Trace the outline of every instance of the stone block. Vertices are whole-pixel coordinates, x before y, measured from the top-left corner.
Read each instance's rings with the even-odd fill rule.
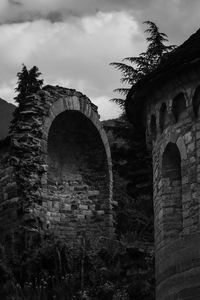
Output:
[[[99,190],[89,190],[88,192],[88,196],[98,196],[100,194]]]
[[[8,200],[8,193],[3,193],[3,198],[4,200]]]
[[[79,209],[83,210],[87,210],[88,209],[88,205],[80,204],[79,207]]]
[[[198,158],[199,156],[200,158],[200,149],[197,149],[196,153]]]
[[[200,131],[197,131],[196,134],[196,139],[199,140],[200,138]]]
[[[183,160],[187,159],[187,152],[185,144],[182,137],[179,137],[176,144],[177,144],[178,147],[181,155],[181,157]]]
[[[189,144],[192,140],[192,132],[187,132],[184,136],[184,140],[186,144]]]
[[[189,160],[190,162],[190,164],[194,164],[196,162],[196,158],[193,156],[191,156]]]
[[[77,214],[77,219],[80,220],[85,220],[85,215],[83,214]]]
[[[85,210],[84,213],[85,215],[89,216],[93,215],[93,212],[90,210]]]
[[[102,210],[97,210],[97,215],[104,215],[106,213]]]
[[[74,187],[74,191],[77,192],[86,192],[88,190],[88,186],[86,185],[75,185]]]
[[[194,142],[189,144],[188,144],[187,148],[187,152],[188,154],[192,152],[194,152],[195,148],[195,143]]]
[[[53,111],[54,116],[56,116],[65,110],[64,104],[63,103],[63,99],[61,98],[59,99],[55,102],[53,104],[51,108],[52,113]]]
[[[64,209],[68,211],[71,211],[72,210],[72,206],[70,204],[66,204],[65,202],[64,207]]]

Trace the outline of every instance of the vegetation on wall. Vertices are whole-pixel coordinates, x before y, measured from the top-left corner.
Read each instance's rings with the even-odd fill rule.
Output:
[[[133,288],[133,296],[136,292],[143,300],[143,289],[147,284],[148,288],[146,296],[150,299],[154,299],[154,250],[153,211],[152,182],[152,170],[150,154],[147,152],[144,140],[137,136],[137,133],[124,117],[113,120],[104,121],[103,125],[107,133],[110,142],[113,166],[114,182],[114,188],[113,195],[114,199],[118,204],[115,210],[116,224],[116,234],[119,241],[127,245],[127,248],[134,249],[135,257],[139,256],[143,253],[142,260],[138,259],[138,266],[141,271],[140,276],[140,289],[137,285],[137,291]],[[148,277],[145,276],[148,272]],[[133,279],[132,283],[136,282]]]
[[[119,119],[104,121],[103,123],[104,127],[107,132],[110,142],[112,157],[114,177],[114,199],[118,204],[116,212],[116,231],[119,238],[123,235],[131,235],[134,237],[134,241],[143,240],[153,242],[153,211],[152,188],[152,171],[151,156],[149,152],[147,151],[145,141],[141,137],[127,121],[124,117],[117,118]]]
[[[121,107],[123,112],[122,116],[117,120],[115,120],[115,126],[109,128],[109,124],[107,122],[107,132],[110,130],[113,137],[111,145],[111,151],[115,175],[114,185],[115,189],[114,194],[118,203],[117,218],[117,230],[120,235],[131,232],[135,237],[135,241],[138,240],[153,243],[153,214],[152,169],[151,154],[147,152],[145,137],[145,132],[130,124],[125,115],[125,99],[119,98],[110,99]],[[150,21],[143,22],[148,27],[144,32],[148,35],[146,39],[147,45],[147,49],[138,56],[124,58],[122,62],[114,62],[110,64],[120,71],[122,75],[121,82],[130,86],[123,88],[119,88],[115,90],[123,96],[127,96],[131,86],[133,90],[139,81],[149,74],[151,74],[176,46],[172,45],[165,45],[168,41],[167,35],[159,30],[156,24]],[[119,144],[114,140],[120,140]],[[131,63],[126,65],[126,62]]]
[[[125,115],[125,99],[119,98],[110,99],[122,108],[123,115],[118,119],[104,122],[104,126],[110,139],[114,176],[114,199],[118,204],[116,211],[116,232],[119,240],[124,242],[131,247],[135,247],[139,253],[143,249],[147,249],[143,258],[144,263],[145,257],[149,257],[154,245],[153,214],[153,198],[152,175],[152,167],[151,154],[147,151],[145,137],[145,133],[136,129],[128,120]],[[147,43],[147,50],[136,57],[127,57],[121,62],[114,62],[110,64],[122,73],[121,82],[129,87],[115,89],[119,93],[123,96],[127,95],[130,89],[129,86],[133,88],[144,77],[153,72],[175,47],[172,45],[169,46],[165,45],[168,40],[166,34],[161,32],[155,23],[146,20],[145,24],[148,28],[144,31],[149,35],[146,39]],[[145,263],[143,272],[150,270],[148,279],[143,277],[144,281],[140,278],[141,282],[149,284],[148,299],[154,299],[154,266],[151,255],[151,260]],[[141,300],[143,299],[142,288],[138,291]],[[133,296],[136,297],[137,292],[134,290]],[[138,262],[139,266],[142,261]]]
[[[134,242],[139,241],[153,243],[153,216],[152,169],[151,154],[146,150],[145,132],[139,130],[129,123],[125,115],[125,99],[119,98],[109,100],[114,102],[122,108],[123,114],[118,120],[115,120],[115,126],[109,128],[109,123],[104,122],[108,132],[110,131],[113,138],[111,144],[111,150],[114,169],[114,196],[118,202],[117,217],[117,227],[118,236],[126,235],[128,236],[132,235]],[[134,87],[140,80],[155,70],[163,59],[176,47],[165,45],[168,40],[166,34],[161,32],[155,23],[147,21],[143,23],[148,26],[145,31],[148,35],[146,39],[147,45],[147,49],[138,56],[124,58],[122,62],[114,62],[110,64],[122,73],[121,83]],[[123,96],[127,95],[130,89],[129,87],[115,89],[115,91]],[[130,63],[129,66],[126,62]]]
[[[17,83],[17,87],[15,88],[15,92],[17,92],[17,96],[14,99],[17,105],[17,106],[13,114],[13,118],[11,122],[10,130],[11,134],[17,131],[20,124],[21,113],[25,108],[27,104],[27,96],[28,96],[36,92],[41,89],[43,84],[43,80],[39,78],[41,74],[36,66],[33,66],[29,71],[27,68],[23,63],[21,71],[17,73],[18,80]]]
[[[10,160],[11,164],[15,166],[16,172],[16,178],[18,186],[18,194],[21,198],[19,211],[25,211],[28,206],[35,201],[36,203],[38,199],[37,191],[41,181],[41,177],[44,172],[43,163],[42,165],[41,148],[37,138],[40,138],[42,134],[42,121],[45,115],[44,106],[39,97],[38,97],[33,94],[42,89],[43,80],[39,79],[41,74],[36,66],[32,67],[29,71],[24,64],[22,70],[17,75],[18,79],[16,91],[18,93],[15,100],[18,105],[15,110],[13,115],[13,119],[10,126],[11,151]]]

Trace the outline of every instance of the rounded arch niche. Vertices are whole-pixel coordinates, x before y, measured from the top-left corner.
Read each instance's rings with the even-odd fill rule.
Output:
[[[55,101],[55,107],[51,107],[50,116],[45,124],[47,141],[46,150],[47,174],[47,194],[49,206],[47,212],[47,222],[56,234],[64,238],[67,237],[77,238],[79,236],[87,235],[88,239],[100,236],[107,236],[111,234],[112,230],[112,173],[110,151],[107,138],[101,126],[97,113],[88,99],[82,100],[82,105],[77,109],[76,101],[70,102],[75,104],[68,107],[65,102],[69,103],[70,99],[66,99],[64,104],[58,105]]]
[[[75,111],[65,111],[58,115],[53,122],[49,130],[47,148],[48,158],[47,162],[48,166],[47,173],[48,182],[59,185],[67,183],[70,184],[84,184],[93,189],[97,188],[101,191],[102,187],[105,195],[105,188],[103,182],[109,182],[109,175],[107,165],[107,161],[105,149],[99,134],[93,124],[82,113]]]
[[[183,224],[182,207],[182,185],[181,162],[181,156],[178,148],[175,143],[169,142],[166,147],[163,153],[162,160],[162,196],[164,212],[163,215],[164,221],[163,219],[164,225],[164,231],[166,235],[170,235],[171,237],[175,237],[181,232]]]

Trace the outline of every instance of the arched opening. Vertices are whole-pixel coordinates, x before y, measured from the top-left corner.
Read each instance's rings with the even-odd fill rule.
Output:
[[[52,203],[50,204],[50,226],[55,228],[55,230],[59,230],[59,234],[75,236],[83,234],[83,230],[87,235],[105,232],[105,217],[109,212],[109,177],[106,153],[102,140],[98,131],[91,121],[81,113],[76,111],[64,111],[55,118],[50,128],[48,138],[48,157],[47,161],[48,165],[47,182],[48,192]],[[51,217],[51,210],[55,213],[56,218]]]
[[[172,111],[174,115],[176,123],[177,122],[179,121],[182,120],[187,117],[186,100],[183,93],[180,93],[180,94],[176,96],[173,100],[172,107]]]
[[[153,140],[157,139],[156,138],[157,132],[156,123],[156,119],[155,115],[153,115],[151,116],[150,125],[150,133]]]
[[[162,103],[160,110],[159,121],[160,128],[161,132],[162,133],[164,129],[168,126],[169,122],[169,115],[168,115],[166,103]]]
[[[195,117],[197,118],[199,115],[200,99],[200,87],[199,85],[195,91],[192,101],[193,109]]]
[[[176,144],[170,142],[165,149],[162,160],[162,190],[163,220],[164,232],[171,237],[174,237],[178,235],[182,229],[182,189],[181,166],[181,158],[179,150]]]

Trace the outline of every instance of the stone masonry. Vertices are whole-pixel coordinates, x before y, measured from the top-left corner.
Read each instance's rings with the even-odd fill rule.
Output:
[[[174,85],[166,86],[161,98],[158,99],[156,104],[152,104],[148,106],[147,120],[149,130],[148,134],[152,137],[153,149],[154,197],[155,229],[156,262],[157,292],[157,299],[196,299],[200,296],[199,291],[200,274],[199,255],[199,218],[200,214],[199,207],[200,185],[199,186],[200,172],[199,164],[200,144],[200,126],[199,119],[195,119],[193,108],[193,102],[195,91],[199,84],[199,81],[189,83],[188,78],[182,83],[181,88],[174,88]],[[160,125],[159,120],[159,114],[162,103],[166,103],[166,110],[162,120],[164,124],[163,129]],[[181,99],[181,104],[177,110],[177,117],[176,119],[172,109],[176,104],[177,94]],[[156,115],[156,125],[155,132],[150,131],[150,122],[152,115]],[[186,292],[188,297],[184,296]]]
[[[97,108],[86,96],[74,90],[58,87],[47,86],[36,94],[27,97],[27,109],[24,113],[26,117],[20,134],[11,137],[11,144],[0,146],[1,167],[0,192],[0,215],[1,239],[12,238],[12,233],[16,226],[22,225],[28,227],[32,230],[37,230],[39,225],[40,230],[47,230],[53,233],[58,237],[66,241],[74,241],[83,235],[92,240],[101,236],[111,237],[113,233],[112,194],[112,167],[110,149],[106,135],[99,120]],[[34,100],[43,113],[39,118],[33,104]],[[13,146],[18,148],[17,152],[13,150]],[[30,193],[31,186],[34,192]]]
[[[134,112],[134,106],[140,105],[139,109],[142,114],[146,130],[147,143],[152,152],[153,164],[154,208],[156,279],[156,300],[196,300],[200,299],[200,183],[200,69],[198,59],[188,62],[194,51],[194,56],[200,52],[195,52],[195,45],[199,45],[200,31],[199,31],[176,50],[166,63],[162,65],[154,74],[141,84],[136,93],[130,93],[127,99],[127,110],[130,118],[137,118]],[[190,56],[187,56],[190,49]]]

